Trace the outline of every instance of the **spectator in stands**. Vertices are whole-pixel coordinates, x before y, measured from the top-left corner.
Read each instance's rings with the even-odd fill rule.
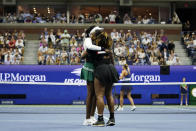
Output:
[[[153,57],[153,61],[152,61],[151,65],[159,65],[158,60],[156,57]]]
[[[168,51],[170,52],[175,50],[175,45],[173,40],[171,41],[169,41],[168,46]]]
[[[65,13],[63,13],[60,17],[60,22],[63,23],[67,23],[67,19],[65,15]]]
[[[109,20],[110,24],[115,24],[116,23],[115,18],[116,20],[116,13],[115,15],[116,11],[111,11],[111,13],[109,15]]]
[[[4,63],[4,59],[3,50],[2,49],[4,48],[0,48],[0,65]]]
[[[126,32],[126,38],[125,36],[126,41],[130,41],[134,38],[133,37],[131,33],[131,30],[128,30],[127,34]]]
[[[119,61],[119,65],[123,66],[124,65],[127,63],[125,57],[120,57]]]
[[[158,64],[161,65],[166,65],[166,63],[163,57],[160,57],[159,62]]]
[[[66,48],[68,48],[70,40],[69,42],[69,40],[71,37],[67,30],[66,31],[65,29],[63,34],[61,34],[61,47]]]
[[[140,48],[140,49],[138,53],[138,58],[139,58],[142,65],[144,65],[145,61],[146,54],[145,54],[144,50]]]
[[[20,54],[24,54],[24,44],[22,43],[24,43],[22,39],[20,39],[16,40],[16,42],[15,47],[19,50]]]
[[[125,19],[124,24],[132,24],[132,22],[130,18],[128,17],[129,18]]]
[[[124,17],[123,18],[123,22],[130,18],[128,14],[129,13],[125,13]]]
[[[150,40],[148,37],[145,37],[142,41],[142,43],[145,48],[146,50],[149,43],[150,44],[151,41]]]
[[[138,24],[142,24],[142,17],[140,16],[138,16],[136,24],[137,23]]]
[[[120,38],[117,31],[116,33],[115,31],[114,35],[112,35],[111,39],[115,42],[119,41],[120,39]]]
[[[52,54],[48,54],[50,55],[47,55],[46,60],[46,64],[49,65],[54,65],[56,61],[55,60],[54,56]]]
[[[142,23],[145,24],[149,24],[149,20],[150,21],[147,17],[146,14],[142,20]]]
[[[163,53],[164,60],[167,61],[169,56],[168,52],[166,48],[164,48]]]
[[[104,19],[103,23],[108,24],[110,22],[108,17],[107,15]]]
[[[46,43],[44,43],[42,47],[41,45],[38,50],[38,56],[41,55],[43,56],[44,60],[44,64],[46,64],[46,60],[48,48]]]
[[[121,17],[119,13],[116,17],[115,22],[116,20],[116,24],[122,24],[123,22],[122,18]]]
[[[176,61],[175,61],[174,65],[181,65],[181,62],[179,58],[180,57],[176,57]]]
[[[55,48],[58,48],[56,47],[60,48],[61,46],[60,41],[61,43],[61,36],[62,34],[61,29],[58,29],[55,37],[56,38],[55,42],[56,44]]]
[[[3,48],[4,46],[4,37],[0,32],[0,48]]]
[[[10,49],[11,48],[15,48],[15,44],[16,42],[13,36],[12,36],[11,40],[10,40],[8,45]]]
[[[129,54],[131,55],[135,52],[135,48],[134,44],[132,44],[130,49],[129,50]]]
[[[189,20],[187,20],[184,24],[184,31],[190,31],[191,25]]]
[[[8,55],[4,61],[5,66],[6,65],[10,65],[12,62],[10,58],[10,55]]]
[[[74,46],[77,47],[78,45],[78,44],[74,36],[73,35],[70,41],[70,47]]]
[[[14,57],[13,63],[11,64],[21,64],[22,60],[22,58],[17,52]]]
[[[68,54],[63,48],[60,54],[60,58],[62,66],[63,65],[67,65],[68,63]]]
[[[118,33],[119,38],[121,38],[125,40],[126,35],[123,30],[119,30],[121,31]]]
[[[78,29],[76,32],[72,37],[74,36],[75,38],[78,43],[78,44],[82,44],[83,40],[83,36],[79,31]]]
[[[180,24],[180,20],[176,12],[175,12],[173,17],[172,20],[172,24]]]
[[[41,52],[38,52],[38,65],[43,65],[44,63],[44,57]]]
[[[23,30],[20,30],[19,34],[18,32],[18,37],[19,37],[23,40],[25,40],[25,34]],[[23,41],[24,47],[25,45],[25,41]]]
[[[55,47],[56,47],[56,39],[54,34],[54,30],[52,29],[51,29],[48,36],[48,45],[50,45],[50,44]]]
[[[17,22],[20,23],[24,23],[24,21],[23,12],[19,13],[19,15],[17,17]]]
[[[111,39],[114,40],[112,39],[116,37],[114,36],[118,37],[119,36],[117,31],[115,30],[117,29],[113,29],[114,30],[110,33],[111,35]],[[115,40],[116,40],[116,39],[115,38]]]

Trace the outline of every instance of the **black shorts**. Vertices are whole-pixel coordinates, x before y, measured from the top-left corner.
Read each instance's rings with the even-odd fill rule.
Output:
[[[181,94],[187,94],[189,92],[187,90],[181,87],[180,92],[181,90]]]
[[[94,73],[94,77],[98,79],[101,83],[103,86],[109,86],[114,85],[112,84],[118,82],[119,78],[118,72],[117,71],[115,67],[113,66],[115,65],[109,64],[100,64],[102,65],[98,65],[95,69]]]
[[[121,91],[122,91],[126,93],[130,92],[132,90],[132,86],[128,86],[126,85],[121,87]]]

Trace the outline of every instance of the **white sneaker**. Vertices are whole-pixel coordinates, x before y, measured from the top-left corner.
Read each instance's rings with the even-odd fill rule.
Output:
[[[91,119],[85,119],[83,123],[84,126],[91,126],[92,124],[92,123]]]
[[[131,109],[131,111],[135,111],[136,107],[137,106],[133,106]]]
[[[123,107],[120,107],[116,110],[119,111],[123,111]]]
[[[90,119],[92,124],[93,124],[97,121],[95,117],[93,116],[91,116]]]

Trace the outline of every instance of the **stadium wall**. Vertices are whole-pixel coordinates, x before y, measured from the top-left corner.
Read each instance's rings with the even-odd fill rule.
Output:
[[[52,85],[44,85],[16,84],[0,84],[0,104],[73,104],[73,102],[85,102],[86,94],[86,87],[81,85],[86,82],[80,79],[80,71],[82,67],[81,65],[67,65],[63,66],[55,65],[51,66],[43,65],[45,66],[33,65],[13,65],[11,66],[0,66],[0,81],[21,82],[30,82],[33,84],[33,82],[44,82],[48,83],[52,82],[61,83],[70,83],[79,84],[76,86]],[[131,83],[166,82],[181,82],[183,77],[186,77],[187,82],[196,82],[196,66],[170,66],[170,75],[164,75],[160,74],[160,66],[130,66],[131,71],[131,75],[130,79]],[[133,88],[132,93],[136,104],[154,104],[158,103],[165,104],[179,104],[180,100],[180,85],[150,85],[146,86],[142,85],[134,85]],[[120,74],[122,68],[121,66],[115,66]],[[119,95],[120,90],[120,86],[116,86],[116,91]],[[125,105],[129,103],[126,98]]]

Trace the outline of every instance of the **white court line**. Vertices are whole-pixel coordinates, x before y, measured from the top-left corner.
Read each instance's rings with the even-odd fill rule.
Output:
[[[70,83],[54,82],[18,82],[4,81],[0,81],[0,84],[15,84],[30,85],[62,85],[66,86],[64,85],[80,86],[84,85],[85,87],[86,83]],[[115,86],[120,85],[175,85],[186,84],[190,85],[191,84],[196,84],[196,82],[158,82],[154,83],[114,83]]]

